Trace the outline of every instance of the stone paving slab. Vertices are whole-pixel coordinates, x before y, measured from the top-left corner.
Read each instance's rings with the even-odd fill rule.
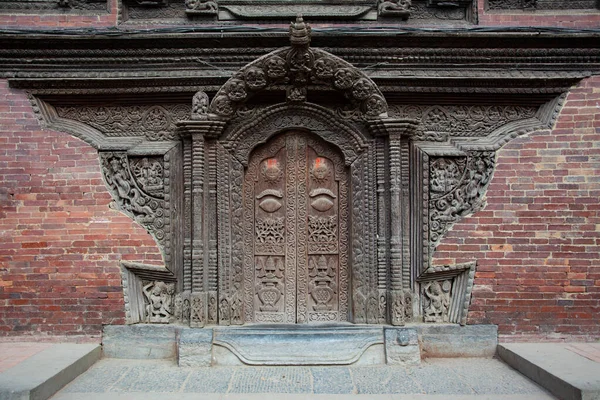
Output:
[[[19,342],[4,342],[0,344],[0,373],[3,372],[36,354],[52,346],[52,343]]]
[[[43,400],[47,399],[86,370],[101,357],[101,347],[97,344],[53,344],[31,355],[15,365],[0,373],[0,400],[23,400],[28,399]],[[32,345],[32,349],[37,350],[39,346]]]
[[[317,399],[321,398],[330,400],[362,397],[372,399],[451,399],[486,398],[490,400],[553,399],[546,391],[500,361],[493,359],[433,359],[424,361],[420,366],[408,367],[387,365],[354,367],[350,366],[245,367],[208,367],[188,368],[178,367],[173,361],[159,360],[140,360],[102,359],[52,398],[56,400],[81,399],[142,399],[146,400],[175,398],[180,399],[243,400]]]
[[[375,395],[365,394],[344,395],[326,394],[210,394],[188,393],[143,393],[111,394],[103,393],[101,394],[86,394],[85,400],[198,400],[472,400],[542,400],[553,399],[553,397],[546,395],[455,395],[399,394]],[[62,393],[52,398],[54,400],[82,400],[81,393]]]
[[[558,343],[511,343],[498,345],[498,355],[511,366],[542,386],[561,399],[570,400],[600,400],[600,363],[578,354],[569,349],[570,344]]]

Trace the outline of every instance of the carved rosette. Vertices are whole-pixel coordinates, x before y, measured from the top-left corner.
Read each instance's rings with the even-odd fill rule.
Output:
[[[387,113],[387,104],[385,98],[371,79],[347,62],[322,50],[309,48],[311,28],[300,17],[290,26],[290,35],[291,47],[277,50],[264,56],[249,64],[237,72],[232,77],[219,91],[211,103],[209,112],[216,118],[225,119],[233,117],[239,109],[244,107],[245,102],[257,92],[276,85],[284,85],[286,89],[286,97],[289,102],[298,103],[306,102],[307,85],[323,85],[333,90],[342,92],[349,102],[346,112],[358,115],[364,119],[375,119]]]

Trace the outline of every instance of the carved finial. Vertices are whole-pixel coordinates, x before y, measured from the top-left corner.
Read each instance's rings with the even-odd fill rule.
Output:
[[[191,116],[192,120],[204,120],[208,119],[208,109],[210,104],[208,95],[204,91],[199,91],[194,95],[192,103],[192,111]]]
[[[290,41],[293,46],[308,46],[310,42],[311,38],[311,29],[309,25],[305,23],[301,14],[300,13],[297,17],[295,22],[291,22],[289,31],[290,33]]]

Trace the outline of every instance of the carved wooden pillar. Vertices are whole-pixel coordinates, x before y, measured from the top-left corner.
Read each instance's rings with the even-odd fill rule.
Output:
[[[379,302],[381,309],[379,315],[379,323],[386,323],[389,318],[387,310],[387,302],[388,268],[389,258],[388,254],[390,230],[388,213],[389,199],[388,184],[389,186],[389,174],[387,173],[389,166],[385,140],[384,138],[376,138],[376,172],[377,194],[377,271],[378,280],[377,283]]]
[[[387,171],[385,164],[378,162],[378,188],[379,208],[386,197],[385,187],[383,187],[384,193],[379,193],[382,188],[380,182],[387,173],[389,177],[389,206],[387,210],[389,217],[389,228],[384,214],[379,210],[378,235],[388,232],[386,241],[378,240],[378,266],[385,255],[389,254],[389,272],[387,304],[391,325],[403,325],[407,317],[412,315],[412,301],[410,275],[410,244],[409,239],[410,199],[409,186],[408,137],[413,131],[416,126],[416,122],[408,120],[401,120],[387,119],[371,123],[371,129],[376,136],[383,136],[388,138]],[[382,249],[381,245],[387,245],[387,250]],[[379,146],[379,152],[383,151]]]
[[[184,142],[184,178],[185,218],[190,222],[185,224],[186,230],[184,237],[184,265],[190,269],[188,278],[184,278],[184,290],[192,290],[189,296],[190,306],[190,327],[202,327],[207,323],[217,323],[217,317],[216,236],[214,229],[216,222],[216,188],[215,145],[214,140],[209,140],[218,136],[224,126],[223,122],[203,120],[201,121],[183,121],[178,123],[178,130]]]

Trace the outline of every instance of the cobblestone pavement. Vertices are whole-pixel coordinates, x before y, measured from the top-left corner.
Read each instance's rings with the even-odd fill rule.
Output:
[[[460,399],[476,397],[482,399],[554,399],[546,391],[500,361],[493,359],[434,359],[423,362],[420,367],[380,366],[349,367],[343,366],[321,367],[237,367],[179,368],[173,362],[109,359],[102,359],[52,398],[56,400],[84,399],[88,400],[101,399],[210,399],[278,400],[285,399],[342,399],[359,397],[379,400],[404,399]]]

